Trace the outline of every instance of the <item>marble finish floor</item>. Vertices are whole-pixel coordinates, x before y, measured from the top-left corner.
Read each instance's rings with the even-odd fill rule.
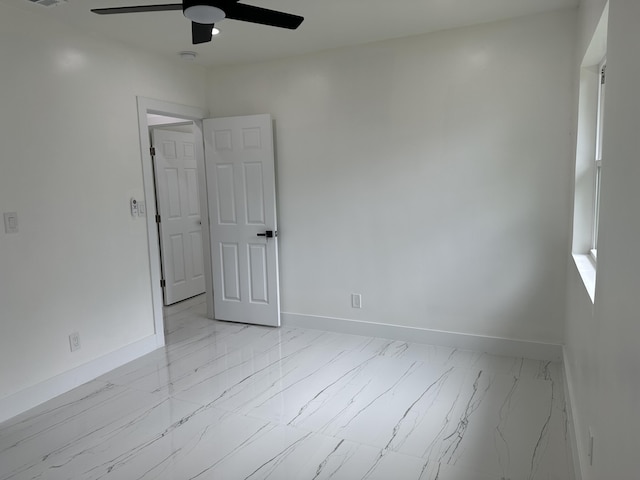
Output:
[[[468,352],[441,347],[303,329],[258,327],[206,320],[202,298],[166,310],[167,346],[0,425],[0,479],[234,480],[238,479],[349,480],[361,479],[410,480],[571,480],[566,412],[559,364]]]

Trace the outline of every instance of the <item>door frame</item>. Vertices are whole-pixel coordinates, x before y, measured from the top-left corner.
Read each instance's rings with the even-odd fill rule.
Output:
[[[147,213],[146,217],[151,286],[152,304],[156,342],[158,347],[165,346],[163,307],[163,297],[161,285],[161,265],[158,229],[155,220],[157,212],[153,162],[150,151],[149,126],[147,120],[147,114],[158,114],[193,121],[193,131],[195,136],[196,154],[198,169],[198,181],[200,192],[200,202],[203,239],[203,250],[207,312],[207,318],[214,319],[213,300],[212,263],[210,248],[204,248],[210,245],[210,232],[204,152],[204,146],[202,128],[202,119],[208,118],[208,110],[203,108],[188,106],[144,97],[136,96],[137,106],[144,195]]]

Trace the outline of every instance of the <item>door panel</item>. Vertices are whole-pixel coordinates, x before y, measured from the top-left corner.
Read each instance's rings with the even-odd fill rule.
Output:
[[[221,275],[223,280],[222,285],[223,289],[222,296],[223,301],[233,301],[240,302],[241,300],[239,274],[239,269],[238,244],[225,244],[221,243],[220,246],[221,249],[220,262],[222,269]]]
[[[203,255],[202,234],[202,230],[198,231],[190,232],[193,272],[194,278],[200,277],[204,277],[204,260]]]
[[[265,225],[265,213],[263,184],[264,180],[262,172],[262,164],[258,163],[249,163],[244,165],[245,193],[245,203],[247,207],[247,223],[255,225]]]
[[[249,254],[250,300],[255,303],[259,303],[268,304],[269,300],[268,294],[267,261],[267,252],[266,245],[262,244],[251,244],[248,246]]]
[[[166,178],[166,186],[168,197],[167,199],[168,203],[167,219],[177,219],[181,218],[182,214],[180,200],[180,190],[178,169],[174,168],[168,168],[164,167],[164,174]],[[162,188],[162,183],[159,184]],[[162,174],[161,170],[159,173]]]
[[[216,187],[218,220],[218,224],[235,225],[237,222],[236,208],[235,201],[234,176],[233,164],[223,164],[221,165],[216,165]]]
[[[203,123],[204,129],[207,183],[212,188],[209,192],[209,207],[211,212],[215,212],[211,221],[211,248],[213,263],[215,318],[222,320],[276,326],[280,326],[280,312],[278,282],[277,237],[258,236],[269,230],[277,232],[275,192],[275,164],[274,159],[272,121],[269,115],[207,119]]]
[[[154,167],[156,179],[156,194],[160,219],[159,228],[163,275],[165,280],[164,295],[164,305],[169,305],[204,292],[205,288],[202,242],[202,229],[200,223],[200,215],[197,166],[195,155],[194,135],[152,128],[152,142],[156,147],[156,153],[154,157]]]
[[[198,186],[198,178],[197,169],[193,168],[185,168],[186,179],[188,207],[188,212],[189,216],[193,216],[200,217],[199,195]]]
[[[171,244],[171,251],[172,266],[173,266],[170,284],[173,286],[177,286],[184,283],[186,281],[186,277],[184,257],[184,248],[183,235],[180,234],[170,236]]]

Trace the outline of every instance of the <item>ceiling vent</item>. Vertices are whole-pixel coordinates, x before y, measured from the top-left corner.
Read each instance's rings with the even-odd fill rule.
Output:
[[[31,3],[32,3],[48,7],[56,5],[63,3],[66,3],[66,0],[27,0]]]

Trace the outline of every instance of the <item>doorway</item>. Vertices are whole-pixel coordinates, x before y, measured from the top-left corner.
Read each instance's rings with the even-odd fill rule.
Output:
[[[139,131],[145,201],[147,207],[147,226],[154,323],[157,346],[165,345],[163,311],[164,303],[162,281],[162,261],[159,236],[156,220],[158,214],[153,163],[149,133],[149,127],[170,119],[171,123],[184,123],[191,122],[191,127],[194,137],[194,146],[198,175],[197,179],[199,194],[200,218],[202,230],[202,245],[210,245],[209,217],[207,201],[207,188],[205,175],[202,124],[201,120],[207,117],[208,112],[204,109],[176,104],[142,97],[137,97]],[[213,293],[210,249],[202,248],[203,257],[207,318],[213,318]]]
[[[198,178],[201,230],[203,250],[207,318],[214,319],[214,310],[221,320],[272,326],[280,326],[275,174],[272,117],[268,114],[210,119],[204,109],[138,97],[138,119],[146,209],[151,284],[155,334],[158,346],[164,346],[163,291],[159,232],[156,223],[158,211],[154,183],[154,164],[148,129],[151,115],[193,122],[193,147]],[[209,211],[214,212],[214,225],[210,219]]]

